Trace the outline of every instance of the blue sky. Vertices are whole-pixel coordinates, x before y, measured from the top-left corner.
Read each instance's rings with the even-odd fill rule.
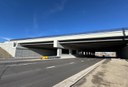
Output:
[[[128,27],[128,0],[0,0],[0,42],[7,40],[19,38],[37,37],[44,36],[58,35],[65,34],[79,33],[86,32],[103,30],[117,28]]]

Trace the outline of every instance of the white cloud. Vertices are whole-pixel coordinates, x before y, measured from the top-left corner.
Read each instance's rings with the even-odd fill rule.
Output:
[[[45,18],[46,17],[54,13],[61,11],[63,11],[65,7],[65,3],[66,4],[68,0],[60,0],[60,2],[58,3],[54,3],[54,6],[50,9],[44,13]]]
[[[7,40],[5,41],[9,41],[13,38],[11,38],[0,36],[0,39]]]
[[[50,9],[50,11],[48,12],[53,13],[64,10],[65,5],[67,1],[68,0],[61,0],[61,2],[60,3],[56,3],[54,8]]]
[[[37,17],[36,13],[34,13],[33,16],[33,28],[36,29],[38,28]]]

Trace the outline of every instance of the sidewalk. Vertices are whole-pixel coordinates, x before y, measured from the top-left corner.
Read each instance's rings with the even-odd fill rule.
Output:
[[[128,87],[128,61],[121,59],[111,59],[111,60],[104,63],[100,66],[98,67],[86,76],[82,78],[82,79],[72,86],[73,87]]]

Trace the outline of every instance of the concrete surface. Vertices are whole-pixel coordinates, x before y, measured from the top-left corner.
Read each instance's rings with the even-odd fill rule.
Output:
[[[85,58],[81,58],[75,59],[77,58],[74,58],[70,59],[63,59],[49,60],[39,61],[31,62],[27,62],[7,64],[0,64],[0,87],[51,87],[56,84],[73,75],[81,71],[98,62],[102,60],[102,59]]]
[[[97,68],[92,72],[86,76],[84,77],[74,85],[71,87],[128,87],[128,61],[121,59],[113,59],[109,61],[108,61]]]

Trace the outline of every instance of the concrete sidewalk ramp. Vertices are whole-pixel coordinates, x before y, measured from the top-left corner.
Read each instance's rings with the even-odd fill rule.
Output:
[[[128,87],[128,61],[121,59],[111,59],[111,60],[107,62],[102,64],[102,65],[98,67],[92,72],[83,78],[71,87]]]

